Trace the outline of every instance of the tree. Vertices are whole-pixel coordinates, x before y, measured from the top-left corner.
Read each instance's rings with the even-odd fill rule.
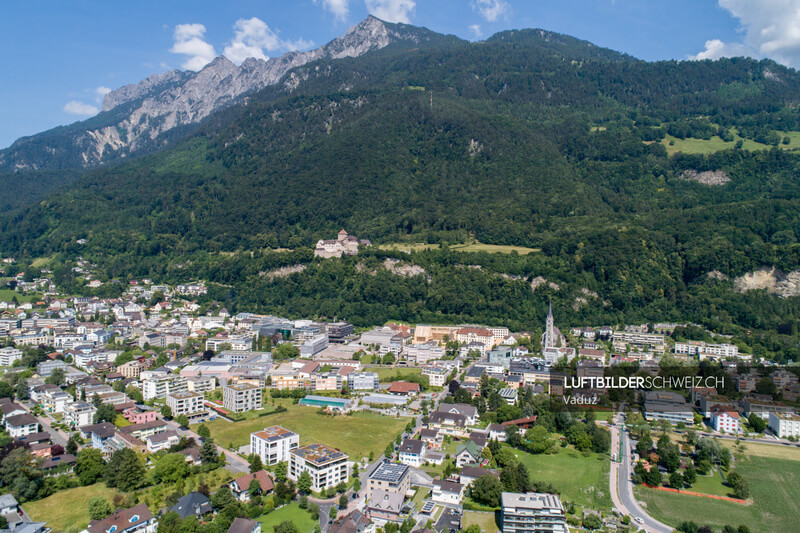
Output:
[[[300,531],[294,523],[290,521],[284,521],[274,527],[274,533],[300,533]]]
[[[200,449],[200,456],[202,464],[206,465],[218,463],[219,458],[216,446],[211,438],[207,438],[204,442]]]
[[[749,485],[747,481],[743,476],[736,472],[730,472],[727,477],[726,483],[733,489],[733,493],[736,498],[743,499],[747,499],[749,496]]]
[[[197,429],[197,434],[204,439],[206,439],[210,438],[211,434],[211,433],[208,427],[204,424],[200,424],[200,425]]]
[[[34,499],[43,484],[43,478],[31,453],[25,448],[19,447],[10,451],[0,464],[0,478],[4,487],[12,492],[18,501],[22,502]]]
[[[361,485],[360,478],[356,477],[353,483],[353,491],[357,493],[358,492],[361,490]]]
[[[652,466],[645,476],[645,482],[651,486],[660,487],[663,481],[662,476],[659,470],[656,466]]]
[[[304,470],[299,477],[297,482],[297,486],[298,490],[302,493],[307,494],[311,492],[312,483],[312,479],[308,471]]]
[[[142,487],[146,482],[146,471],[139,458],[134,451],[128,448],[124,448],[115,452],[106,466],[104,475],[106,483],[109,487],[115,487],[124,492],[128,492]]]
[[[329,511],[329,517],[331,520],[335,520],[337,518],[338,512],[335,506],[331,506],[330,510]]]
[[[93,497],[88,500],[88,505],[89,515],[92,520],[101,520],[109,516],[113,510],[107,499],[100,497]]]
[[[188,418],[185,414],[181,414],[176,417],[175,420],[180,426],[185,428],[189,426],[190,422]]]
[[[248,487],[248,493],[251,498],[260,494],[262,489],[260,483],[257,479],[253,478],[250,483]]]
[[[96,424],[104,422],[113,423],[116,418],[117,414],[116,410],[114,406],[110,404],[100,404],[97,408],[97,410],[94,416],[94,423]]]
[[[599,515],[594,513],[590,513],[583,518],[582,524],[586,529],[591,530],[600,529],[602,526],[602,521]]]
[[[642,436],[638,441],[636,445],[636,450],[640,457],[646,456],[653,445],[653,441],[649,434]]]
[[[347,495],[343,493],[344,494],[341,494],[339,498],[338,503],[340,509],[344,509],[347,507],[348,503],[348,499]]]
[[[669,475],[669,487],[676,489],[682,489],[684,485],[684,479],[683,475],[679,472],[676,471]]]
[[[392,443],[388,444],[384,452],[384,456],[387,458],[391,458],[394,453],[394,445],[395,444]]]
[[[52,373],[46,378],[45,383],[50,384],[60,385],[64,383],[65,377],[65,372],[62,368],[57,368],[52,371]]]
[[[164,482],[171,483],[184,478],[188,475],[189,471],[185,456],[179,453],[170,453],[158,459],[153,470],[153,475],[156,482]]]
[[[224,508],[231,504],[235,503],[236,500],[230,489],[227,485],[223,485],[211,498],[211,503],[214,508],[219,510]]]
[[[103,454],[100,450],[93,448],[84,448],[77,453],[76,460],[75,472],[81,484],[85,486],[93,484],[104,475],[105,465],[103,458]]]
[[[677,530],[682,533],[698,533],[699,528],[697,524],[691,521],[683,521],[678,525]]]
[[[545,426],[541,425],[537,425],[526,431],[525,436],[528,442],[526,447],[529,452],[536,454],[546,453],[552,450],[555,445],[555,441]]]
[[[755,431],[759,433],[763,433],[769,423],[756,413],[751,413],[747,420],[749,424]]]
[[[696,472],[695,468],[693,464],[689,463],[685,469],[683,475],[685,485],[691,487],[696,481]]]
[[[288,469],[286,462],[279,462],[274,466],[273,472],[277,481],[286,482]]]
[[[264,467],[260,457],[258,454],[251,454],[249,464],[250,474],[258,472],[264,469]]]
[[[163,417],[167,419],[171,419],[172,417],[172,409],[167,405],[162,405],[160,412]]]
[[[67,444],[65,450],[66,453],[72,455],[76,455],[78,452],[78,445],[77,443],[72,436],[70,436],[67,442]]]
[[[473,499],[479,503],[492,507],[496,507],[500,506],[502,491],[503,493],[503,486],[500,481],[494,475],[484,475],[473,481],[471,487],[471,495]]]
[[[11,384],[6,381],[0,381],[0,398],[14,398],[14,390]]]

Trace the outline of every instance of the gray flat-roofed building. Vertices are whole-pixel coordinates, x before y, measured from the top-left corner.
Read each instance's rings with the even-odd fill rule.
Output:
[[[568,533],[569,529],[566,524],[564,508],[558,496],[554,494],[532,492],[528,493],[514,493],[502,492],[501,529],[502,533]]]

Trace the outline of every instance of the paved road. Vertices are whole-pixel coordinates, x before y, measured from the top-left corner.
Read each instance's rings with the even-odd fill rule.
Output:
[[[629,515],[632,519],[639,517],[643,519],[643,523],[632,522],[638,526],[643,528],[649,533],[671,533],[674,529],[649,516],[636,502],[633,492],[633,484],[631,480],[631,467],[630,444],[627,437],[627,433],[620,431],[619,426],[615,424],[611,428],[611,454],[618,454],[620,450],[620,438],[622,445],[622,462],[618,463],[614,461],[611,462],[610,482],[610,488],[613,504],[621,513]],[[615,422],[618,415],[615,414]]]
[[[43,416],[35,416],[42,427],[43,431],[50,433],[52,443],[66,447],[67,442],[69,437],[66,433],[51,426],[51,422],[52,420],[46,412]],[[30,409],[36,403],[29,400],[27,401],[20,401],[19,404],[31,414]]]

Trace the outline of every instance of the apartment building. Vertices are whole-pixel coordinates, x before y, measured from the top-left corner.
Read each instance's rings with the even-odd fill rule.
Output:
[[[21,350],[17,348],[11,347],[5,347],[0,349],[0,366],[12,366],[14,362],[20,359],[23,355]]]
[[[502,492],[501,527],[502,533],[568,533],[564,508],[558,496],[554,494],[542,493],[512,493]]]
[[[349,390],[367,390],[378,391],[380,382],[378,374],[374,372],[359,372],[361,373],[352,372],[347,375],[347,386]]]
[[[800,416],[794,413],[787,413],[769,412],[769,427],[778,437],[783,438],[793,437],[797,438],[800,437]]]
[[[296,482],[304,471],[309,472],[312,480],[312,490],[317,491],[325,490],[329,487],[335,487],[338,483],[347,481],[350,475],[350,466],[348,462],[348,455],[340,451],[325,445],[317,443],[299,447],[291,451],[288,472],[288,477]]]
[[[196,376],[194,377],[187,377],[186,381],[187,385],[187,390],[191,392],[199,393],[212,392],[216,387],[216,379],[212,376]]]
[[[290,458],[290,452],[299,446],[299,435],[280,426],[271,426],[262,431],[251,433],[250,446],[250,452],[259,456],[264,465],[272,465],[282,462],[289,462]]]
[[[378,465],[368,477],[368,499],[372,499],[372,493],[377,490],[403,495],[410,490],[411,470],[408,465],[392,463],[388,461],[384,461]]]
[[[96,409],[93,404],[86,402],[74,402],[64,406],[63,415],[64,423],[68,425],[72,430],[82,426],[87,426],[92,424]]]
[[[233,412],[239,413],[262,408],[262,395],[261,388],[257,386],[243,383],[236,383],[234,384],[227,384],[223,386],[223,407]]]
[[[132,379],[139,379],[144,365],[141,361],[135,360],[124,363],[117,367],[117,371],[127,378]]]
[[[152,399],[165,399],[167,395],[188,390],[186,378],[177,374],[156,374],[143,378],[142,384],[142,391],[144,400],[148,401]]]
[[[205,407],[204,399],[202,394],[193,392],[185,391],[170,393],[166,395],[166,404],[172,411],[173,416],[185,415],[191,419],[206,415],[207,411]]]

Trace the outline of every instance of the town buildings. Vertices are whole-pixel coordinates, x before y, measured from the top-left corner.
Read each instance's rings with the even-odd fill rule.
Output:
[[[274,465],[280,462],[289,462],[290,458],[290,452],[299,446],[299,435],[280,426],[271,426],[261,431],[252,433],[250,441],[250,453],[258,455],[264,465]]]
[[[348,461],[348,455],[340,451],[325,445],[317,443],[299,447],[290,451],[290,458],[288,470],[288,477],[296,482],[304,470],[310,474],[312,481],[312,490],[319,491],[335,486],[341,482],[346,482],[350,474],[350,469]]]
[[[228,410],[237,413],[253,410],[261,409],[262,405],[262,392],[260,387],[253,385],[242,383],[223,385],[223,407]]]
[[[565,510],[558,496],[554,494],[540,493],[513,493],[503,492],[501,499],[501,533],[569,533],[565,518]]]

